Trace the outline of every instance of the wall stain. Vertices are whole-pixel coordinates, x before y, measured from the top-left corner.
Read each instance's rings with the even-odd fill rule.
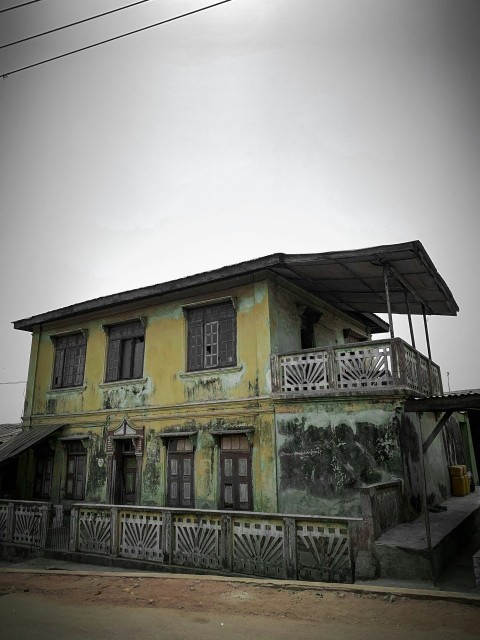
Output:
[[[398,437],[398,424],[396,418],[386,425],[381,427],[369,422],[360,422],[355,424],[355,430],[348,424],[318,426],[309,424],[304,416],[280,423],[279,433],[287,437],[279,450],[279,458],[281,470],[280,491],[300,490],[313,497],[324,498],[338,497],[338,492],[356,489],[363,485],[381,481],[385,474],[393,475],[400,472],[400,461]]]

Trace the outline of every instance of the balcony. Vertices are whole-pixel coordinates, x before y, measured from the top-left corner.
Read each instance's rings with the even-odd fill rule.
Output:
[[[393,338],[384,340],[318,348],[283,354],[272,354],[271,359],[272,381],[272,392],[277,395],[285,395],[289,397],[308,395],[312,396],[372,394],[393,392],[419,397],[424,396],[439,395],[443,393],[440,369],[437,365],[399,338]]]

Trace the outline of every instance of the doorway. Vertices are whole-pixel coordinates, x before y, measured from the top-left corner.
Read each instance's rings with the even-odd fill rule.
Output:
[[[133,438],[119,439],[115,441],[116,478],[115,489],[114,504],[120,504],[131,505],[136,504],[137,466],[137,458],[135,454],[135,447]]]

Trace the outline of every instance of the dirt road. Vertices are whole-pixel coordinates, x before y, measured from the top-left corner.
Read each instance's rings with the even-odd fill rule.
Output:
[[[441,601],[418,600],[369,594],[361,595],[339,591],[303,590],[261,586],[241,582],[187,577],[147,577],[60,575],[53,573],[48,574],[0,573],[0,619],[2,640],[95,640],[176,639],[193,638],[215,640],[237,640],[244,639],[279,640],[295,638],[301,640],[319,639],[354,640],[365,638],[371,640],[384,639],[435,640],[480,638],[480,608]]]

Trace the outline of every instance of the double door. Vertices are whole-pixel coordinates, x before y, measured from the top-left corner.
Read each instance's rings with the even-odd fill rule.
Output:
[[[167,498],[167,505],[171,507],[194,507],[194,452],[192,444],[188,438],[176,438],[169,441],[168,450]]]
[[[221,487],[221,508],[236,510],[252,510],[253,506],[252,493],[251,452],[249,443],[245,435],[238,436],[223,436],[221,441],[220,460],[221,471],[220,475]]]

